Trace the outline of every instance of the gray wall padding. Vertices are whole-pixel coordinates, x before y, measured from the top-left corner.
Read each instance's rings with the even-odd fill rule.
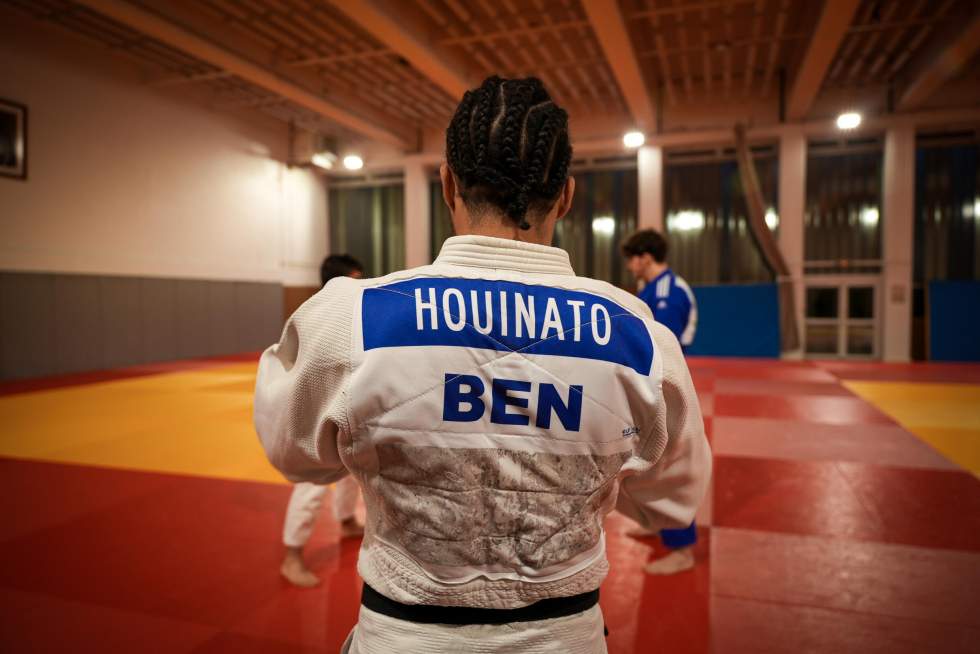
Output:
[[[259,351],[278,340],[282,325],[283,289],[279,283],[241,282],[10,272],[0,272],[0,379],[7,380],[112,368],[178,359]]]

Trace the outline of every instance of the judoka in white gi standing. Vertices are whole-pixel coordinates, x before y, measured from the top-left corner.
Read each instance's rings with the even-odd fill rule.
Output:
[[[606,649],[597,590],[608,572],[602,519],[615,507],[648,528],[689,526],[708,484],[711,461],[696,395],[676,337],[654,320],[643,301],[606,283],[575,276],[566,252],[550,247],[556,222],[568,212],[575,191],[566,116],[536,79],[492,79],[464,96],[447,131],[447,163],[440,168],[443,190],[457,236],[447,240],[434,264],[369,280],[335,279],[290,318],[280,341],[260,359],[254,422],[271,462],[291,480],[329,483],[350,472],[363,489],[368,516],[357,569],[364,582],[359,618],[342,651],[358,653],[521,652],[604,653]]]
[[[623,243],[622,250],[629,270],[636,279],[645,285],[638,295],[650,308],[655,320],[669,329],[676,337],[685,353],[693,343],[697,327],[697,305],[695,297],[688,284],[670,268],[667,262],[668,242],[660,233],[652,229],[636,231]],[[662,541],[671,553],[647,565],[645,569],[647,573],[665,575],[674,574],[693,568],[695,564],[693,548],[697,541],[696,526],[694,522],[682,529],[665,529],[658,531]],[[655,533],[641,529],[630,533],[639,536],[647,536]]]
[[[305,482],[295,484],[288,503],[283,529],[284,557],[280,567],[281,574],[293,584],[302,587],[316,587],[320,580],[308,567],[303,556],[303,549],[311,536],[321,510],[323,500],[328,490],[329,486]],[[351,476],[345,476],[334,484],[332,498],[332,512],[341,529],[341,538],[354,538],[362,535],[363,527],[358,523],[355,514],[358,499],[360,495],[356,480]],[[361,263],[349,255],[340,254],[327,256],[321,264],[321,281],[323,287],[333,278],[343,276],[359,279],[363,276],[363,267]]]

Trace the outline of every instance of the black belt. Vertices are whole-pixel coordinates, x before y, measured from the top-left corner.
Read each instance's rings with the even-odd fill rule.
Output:
[[[543,599],[528,606],[512,609],[499,609],[426,605],[412,605],[400,603],[381,594],[365,583],[363,587],[361,602],[364,607],[386,616],[415,623],[430,624],[475,625],[492,625],[532,621],[564,617],[587,611],[599,602],[599,589],[574,596]]]

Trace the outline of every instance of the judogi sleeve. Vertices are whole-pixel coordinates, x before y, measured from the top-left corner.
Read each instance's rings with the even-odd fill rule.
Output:
[[[648,529],[681,528],[690,525],[705,494],[711,474],[712,460],[697,396],[677,339],[657,328],[655,342],[663,361],[663,372],[659,408],[654,409],[648,417],[651,423],[643,428],[633,457],[626,463],[616,508]],[[661,454],[656,459],[657,443],[667,442]]]
[[[287,322],[279,342],[264,351],[259,363],[254,402],[254,424],[269,461],[290,481],[324,484],[336,481],[348,473],[339,456],[338,439],[341,432],[349,432],[347,413],[347,394],[350,376],[350,334],[353,305],[350,280],[338,278],[301,306]]]
[[[685,292],[677,286],[673,286],[667,298],[657,298],[667,305],[654,310],[656,320],[665,326],[680,340],[689,322],[691,309],[691,303]]]

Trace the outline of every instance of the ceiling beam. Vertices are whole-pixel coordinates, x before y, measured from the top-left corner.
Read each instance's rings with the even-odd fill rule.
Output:
[[[974,124],[980,121],[980,107],[929,111],[868,116],[854,134],[873,136],[889,128],[908,125],[913,128],[955,124]],[[793,134],[823,138],[840,138],[841,134],[834,119],[822,119],[789,125],[785,123],[770,123],[749,128],[746,133],[751,142],[769,143],[788,134]],[[705,148],[731,145],[733,141],[733,130],[729,127],[669,132],[650,136],[646,144],[669,148]],[[610,155],[623,153],[623,145],[620,135],[603,136],[596,134],[586,134],[581,139],[572,138],[576,155]],[[373,159],[365,164],[365,169],[374,171],[395,170],[404,167],[406,156],[399,156],[386,159]],[[436,167],[444,160],[444,154],[440,148],[426,148],[422,153],[412,156],[429,166]],[[437,138],[432,142],[441,148],[441,140]]]
[[[470,78],[462,64],[455,61],[451,53],[438,44],[433,37],[419,21],[418,15],[405,9],[405,3],[389,2],[382,0],[329,0],[332,5],[380,42],[405,59],[421,74],[443,90],[455,101],[460,100],[466,91],[476,86],[478,82]]]
[[[588,0],[583,3],[586,13],[632,117],[638,128],[651,132],[656,127],[656,113],[646,88],[638,58],[633,46],[618,0]]]
[[[805,118],[820,89],[826,74],[850,26],[861,0],[826,0],[814,32],[808,44],[803,60],[793,81],[788,98],[787,107],[787,119],[795,121]]]
[[[961,31],[945,45],[931,61],[922,68],[901,94],[898,105],[899,110],[915,109],[920,106],[944,84],[960,72],[980,48],[980,11],[978,11]]]
[[[412,146],[407,135],[386,128],[371,120],[365,118],[362,111],[354,112],[332,102],[267,68],[251,61],[155,13],[121,0],[79,0],[79,3],[132,29],[278,95],[361,135],[403,148],[408,148]]]

